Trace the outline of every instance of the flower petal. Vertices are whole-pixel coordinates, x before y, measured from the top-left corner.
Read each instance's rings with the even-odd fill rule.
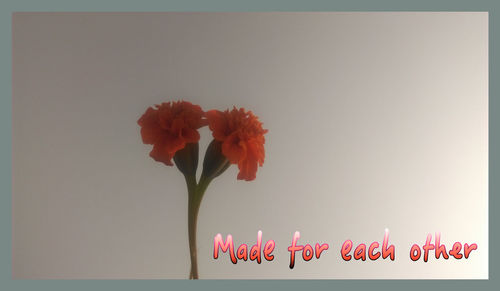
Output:
[[[207,112],[206,111],[206,115],[209,127],[213,134],[213,136],[216,140],[220,141],[224,141],[225,140],[227,136],[226,132],[228,131],[227,125],[227,121],[223,113],[217,110],[211,110]]]
[[[186,127],[181,130],[181,134],[184,139],[186,142],[187,143],[194,143],[200,140],[200,135],[198,131],[194,129]]]
[[[174,155],[175,154],[173,154],[167,150],[166,144],[163,142],[158,142],[160,143],[155,143],[151,152],[150,153],[150,157],[152,157],[155,161],[164,163],[165,164],[169,166],[173,166],[172,159]]]
[[[240,161],[246,157],[246,149],[243,143],[243,147],[242,145],[237,135],[238,134],[233,134],[227,138],[222,144],[222,152],[232,164],[236,164]]]
[[[255,179],[256,178],[257,166],[258,168],[257,163],[255,160],[251,159],[245,159],[239,162],[238,166],[239,170],[240,170],[238,174],[237,179],[242,180],[251,181]]]

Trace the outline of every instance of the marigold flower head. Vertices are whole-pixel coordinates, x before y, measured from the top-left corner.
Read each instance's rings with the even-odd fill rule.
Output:
[[[206,124],[206,119],[204,119],[204,113],[200,106],[191,103],[186,101],[178,101],[162,103],[148,108],[138,121],[138,123],[141,128],[142,143],[154,145],[150,155],[154,160],[165,164],[171,166],[173,165],[172,160],[176,152],[184,148],[187,143],[197,143],[200,138],[198,129]]]
[[[212,130],[214,139],[222,143],[222,154],[228,159],[231,164],[237,164],[239,169],[237,179],[250,181],[255,179],[258,166],[263,166],[265,155],[264,145],[265,141],[264,135],[268,131],[262,128],[262,124],[258,119],[251,111],[247,111],[243,108],[237,109],[234,107],[231,111],[227,110],[223,111],[213,110],[206,112],[209,128]]]

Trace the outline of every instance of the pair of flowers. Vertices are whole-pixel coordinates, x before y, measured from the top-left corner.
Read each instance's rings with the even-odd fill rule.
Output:
[[[154,145],[150,155],[153,159],[173,167],[172,159],[185,177],[188,191],[188,229],[191,264],[190,279],[199,279],[198,271],[196,239],[196,229],[198,213],[205,191],[212,180],[223,173],[232,164],[237,164],[239,169],[237,179],[250,181],[255,179],[258,166],[262,166],[265,158],[264,145],[265,141],[264,134],[268,131],[262,128],[262,124],[253,113],[242,108],[222,111],[212,110],[205,112],[197,105],[184,101],[164,103],[150,107],[146,111],[138,121],[141,128],[141,135],[144,143]],[[207,148],[203,164],[203,170],[199,182],[196,178],[196,172],[198,165],[198,142],[200,138],[199,129],[208,125],[214,138]]]
[[[144,143],[154,145],[150,155],[155,161],[161,162],[169,166],[173,166],[172,159],[176,160],[176,154],[191,144],[197,144],[200,138],[199,129],[204,126],[208,126],[212,133],[214,140],[206,153],[219,149],[226,160],[225,163],[238,165],[239,171],[237,179],[250,181],[255,179],[258,166],[263,166],[265,155],[264,145],[265,141],[264,134],[268,131],[262,128],[262,124],[253,113],[242,108],[222,111],[216,110],[203,111],[201,107],[186,101],[164,103],[150,107],[146,111],[138,121],[141,128],[141,135]],[[205,160],[210,157],[206,156]]]

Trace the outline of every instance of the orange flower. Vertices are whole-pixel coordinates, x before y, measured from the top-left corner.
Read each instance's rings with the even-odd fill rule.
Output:
[[[265,155],[264,146],[265,140],[264,135],[268,131],[262,128],[262,124],[254,114],[250,111],[246,112],[244,108],[237,109],[234,107],[231,111],[227,110],[222,112],[217,110],[211,110],[206,113],[209,127],[212,130],[214,139],[222,143],[222,154],[228,159],[231,164],[237,164],[239,169],[237,179],[250,181],[255,179],[258,166],[262,166],[264,161]]]
[[[138,121],[138,123],[141,127],[141,134],[143,143],[154,145],[150,155],[154,160],[165,164],[171,166],[173,165],[172,160],[176,152],[184,148],[187,143],[198,143],[200,136],[197,130],[207,124],[204,118],[204,113],[200,106],[184,101],[178,101],[176,102],[168,102],[157,105],[153,108],[150,106]]]

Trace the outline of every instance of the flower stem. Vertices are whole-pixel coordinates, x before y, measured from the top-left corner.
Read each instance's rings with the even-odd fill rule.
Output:
[[[196,241],[197,221],[198,214],[202,199],[210,180],[205,179],[201,178],[200,183],[196,183],[196,177],[193,175],[187,175],[185,176],[188,189],[188,227],[189,241],[191,264],[191,268],[190,275],[189,279],[198,279],[199,277],[198,273],[197,256],[197,245]]]

